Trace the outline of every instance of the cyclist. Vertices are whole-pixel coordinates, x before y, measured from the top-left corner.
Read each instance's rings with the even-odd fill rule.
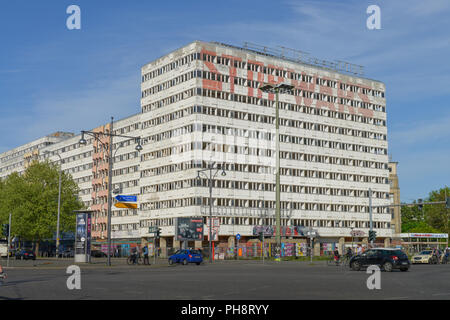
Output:
[[[434,249],[433,254],[435,261],[436,264],[439,264],[440,260],[439,250],[438,249]]]
[[[135,248],[132,253],[132,258],[133,264],[137,264],[138,257],[138,253],[137,248]]]
[[[7,276],[6,273],[5,274],[2,268],[1,263],[0,265],[0,283],[3,283],[3,280],[6,279]]]
[[[443,264],[446,264],[448,261],[450,253],[450,249],[448,247],[445,251],[443,259]]]
[[[334,254],[334,259],[336,263],[338,263],[340,258],[340,255],[338,249],[335,249]]]
[[[347,248],[347,250],[346,255],[349,260],[352,256],[353,255],[352,250],[351,248]]]

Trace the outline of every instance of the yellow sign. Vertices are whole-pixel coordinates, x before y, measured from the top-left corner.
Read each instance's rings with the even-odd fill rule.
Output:
[[[118,208],[135,209],[137,209],[137,204],[135,203],[121,202],[119,202],[115,204],[115,207]]]

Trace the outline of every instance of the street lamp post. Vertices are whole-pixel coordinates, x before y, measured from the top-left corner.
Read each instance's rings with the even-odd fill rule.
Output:
[[[281,220],[280,213],[281,209],[280,202],[280,159],[279,130],[279,93],[284,93],[291,92],[294,87],[292,85],[284,84],[280,84],[276,85],[272,84],[263,84],[260,88],[260,90],[270,93],[275,93],[276,99],[276,103],[275,107],[276,111],[276,150],[276,245],[275,261],[280,261],[281,241]]]
[[[56,257],[59,258],[59,251],[60,237],[59,233],[60,225],[60,219],[61,199],[61,186],[62,166],[62,159],[61,155],[57,153],[56,155],[58,156],[60,160],[59,173],[58,202],[57,222],[56,244]],[[43,153],[47,155],[51,152],[47,151]]]
[[[197,180],[200,181],[200,174],[203,174],[209,181],[209,208],[210,206],[209,213],[209,262],[212,263],[212,188],[213,182],[218,172],[222,169],[222,171],[221,175],[224,176],[226,175],[225,171],[224,166],[221,167],[215,166],[212,164],[205,169],[197,171]],[[204,172],[209,171],[209,176]],[[213,175],[213,170],[217,170],[216,171]]]
[[[109,151],[108,162],[108,201],[107,224],[108,251],[107,258],[107,265],[111,267],[111,222],[112,200],[112,182],[113,154],[113,137],[120,137],[125,138],[134,139],[137,144],[135,148],[139,153],[142,149],[142,147],[140,144],[140,137],[127,136],[123,135],[113,134],[113,127],[114,119],[115,118],[111,117],[110,128],[109,133],[105,133],[86,131],[81,131],[82,134],[79,143],[81,145],[85,145],[88,143],[84,138],[85,134],[91,136],[101,143],[103,147]],[[100,135],[105,136],[109,136],[109,147],[102,142],[99,137]],[[121,144],[116,150],[116,152],[123,145]]]
[[[353,246],[354,238],[353,239],[354,235],[353,231],[354,227],[351,227],[351,232],[352,242],[351,246],[352,254],[354,250]]]

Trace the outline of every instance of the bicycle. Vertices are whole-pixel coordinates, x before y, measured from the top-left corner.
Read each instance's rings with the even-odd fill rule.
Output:
[[[350,259],[351,257],[347,255],[341,255],[336,261],[335,256],[331,256],[327,263],[328,266],[345,266],[349,265]]]
[[[327,261],[327,265],[330,266],[340,266],[342,261],[342,256],[338,256],[340,257],[337,259],[336,258],[333,254]]]
[[[134,254],[130,255],[127,259],[127,264],[130,265],[136,264],[138,265],[143,264],[143,259],[139,254],[136,258]]]

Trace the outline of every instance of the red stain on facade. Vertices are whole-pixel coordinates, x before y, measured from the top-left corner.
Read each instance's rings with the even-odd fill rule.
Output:
[[[217,91],[222,91],[222,83],[221,81],[204,79],[202,81],[202,85],[204,89],[216,90]]]
[[[301,72],[302,79],[298,80],[291,79],[291,84],[295,89],[299,90],[299,95],[294,96],[296,104],[311,107],[314,102],[315,107],[320,108],[325,107],[332,111],[347,112],[353,115],[360,114],[366,117],[373,117],[373,111],[368,109],[349,106],[343,103],[333,101],[315,100],[314,95],[316,93],[324,94],[331,98],[325,97],[326,100],[330,99],[335,100],[332,87],[325,85],[317,85],[318,74],[310,76],[305,72]],[[341,99],[346,99],[353,100],[355,96],[354,92],[349,90],[341,89],[341,85],[346,86],[355,86],[359,87],[357,93],[363,102],[370,103],[368,95],[362,92],[362,88],[369,90],[371,88],[351,83],[345,83],[325,77],[320,78],[327,81],[337,81],[337,97]],[[285,71],[289,80],[292,74],[297,72],[292,69],[280,67],[268,63],[267,68],[278,70],[275,75],[271,73],[267,75],[267,82],[275,85],[285,81],[284,75]],[[248,59],[247,64],[257,66],[256,70],[247,70],[247,81],[254,81],[256,72],[258,84],[260,85],[264,84],[265,74],[263,70],[265,66],[263,62]],[[237,57],[230,55],[223,54],[220,56],[231,60],[229,65],[230,93],[235,93],[235,78],[238,76],[235,61],[243,62],[242,58]],[[202,80],[203,88],[212,90],[223,91],[223,85],[221,81],[204,79]],[[212,62],[204,60],[204,64],[210,72],[220,76],[220,73]],[[210,51],[203,48],[200,53],[209,55],[214,57],[218,56],[216,52]],[[254,97],[255,93],[255,89],[249,85],[248,90],[248,96]],[[268,97],[269,101],[274,101],[275,95],[269,92]],[[258,88],[256,90],[258,98],[262,98],[262,91]],[[306,77],[312,77],[312,82],[306,81],[301,81]],[[319,86],[317,93],[315,86]]]
[[[248,81],[252,81],[253,79],[253,71],[248,70],[247,73],[247,79]],[[248,96],[254,97],[253,93],[253,89],[252,87],[248,87]]]

